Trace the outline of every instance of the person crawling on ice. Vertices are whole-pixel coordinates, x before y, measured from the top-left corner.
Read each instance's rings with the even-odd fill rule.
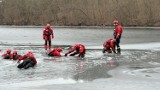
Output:
[[[58,47],[59,48],[55,48],[48,53],[48,56],[64,56],[60,53],[62,52],[62,48]]]
[[[106,52],[111,53],[113,53],[111,52],[116,53],[115,49],[115,45],[116,43],[114,39],[109,39],[103,43],[103,47],[104,47],[102,52],[105,53]]]
[[[121,53],[120,45],[120,41],[123,30],[121,25],[118,24],[120,23],[116,20],[112,21],[114,22],[115,29],[114,30],[114,35],[113,33],[114,37],[115,41],[116,39],[117,52],[117,53]]]
[[[69,53],[69,56],[76,56],[74,55],[78,54],[78,57],[82,57],[82,59],[85,55],[85,50],[86,52],[85,47],[85,46],[81,44],[77,44],[73,45],[70,51],[65,54],[66,57]],[[75,52],[74,53],[74,51],[75,51]]]
[[[15,49],[11,55],[10,59],[14,60],[18,60],[21,55],[18,55],[17,51]]]
[[[54,34],[52,28],[51,30],[50,24],[49,25],[48,23],[43,31],[43,38],[45,41],[45,45],[44,46],[45,50],[50,49],[51,49],[51,39],[55,38],[54,37]],[[47,47],[47,42],[49,45]]]
[[[11,50],[9,49],[5,51],[7,52],[1,56],[3,59],[10,59],[11,57]]]
[[[24,61],[18,65],[17,68],[22,69],[22,68],[27,69],[30,67],[34,67],[37,63],[37,62],[32,52],[29,51],[28,53],[20,57],[17,63],[18,63],[22,60]]]

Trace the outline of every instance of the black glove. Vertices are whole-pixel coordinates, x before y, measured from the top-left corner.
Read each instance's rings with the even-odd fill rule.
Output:
[[[107,51],[104,49],[103,48],[102,53],[105,53]]]
[[[74,54],[70,54],[70,56],[74,56],[76,54],[72,53]]]
[[[80,58],[84,58],[84,54],[80,54],[79,56]]]
[[[69,55],[67,54],[66,52],[65,56]]]

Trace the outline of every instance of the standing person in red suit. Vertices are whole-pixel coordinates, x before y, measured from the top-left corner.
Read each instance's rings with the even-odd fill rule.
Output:
[[[55,48],[48,53],[48,56],[63,56],[61,55],[62,49],[63,48],[58,47],[60,48]]]
[[[70,51],[65,54],[66,57],[69,53],[70,55],[71,56],[75,56],[73,55],[79,54],[78,57],[82,57],[82,59],[85,55],[85,50],[86,52],[85,47],[85,46],[81,44],[77,44],[73,45],[73,46]],[[74,53],[74,51],[75,51],[75,52]],[[73,52],[73,53],[72,54],[72,52]]]
[[[18,65],[17,68],[22,69],[20,68],[28,69],[30,67],[34,67],[37,63],[37,62],[32,52],[29,51],[28,53],[24,55],[19,58],[17,63],[18,63],[22,60],[24,61]]]
[[[120,45],[120,41],[123,30],[122,26],[118,24],[120,23],[116,20],[114,20],[114,27],[115,25],[114,34],[114,39],[116,40],[117,52],[120,53],[121,53]]]
[[[112,52],[116,53],[115,48],[116,43],[114,39],[109,39],[103,43],[103,47],[104,47],[102,52],[105,53],[105,52],[112,53]]]
[[[3,57],[3,59],[10,59],[11,57],[11,50],[9,49],[5,51],[7,52],[0,57]]]
[[[10,59],[14,60],[18,60],[21,55],[18,55],[17,51],[15,49],[11,55]]]
[[[45,50],[50,49],[51,49],[51,39],[55,38],[54,37],[54,33],[52,29],[51,28],[50,24],[49,25],[48,23],[43,31],[43,38],[45,41],[45,45],[44,46]],[[47,47],[47,42],[49,45]]]

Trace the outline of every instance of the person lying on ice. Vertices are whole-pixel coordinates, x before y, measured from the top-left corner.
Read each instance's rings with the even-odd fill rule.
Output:
[[[11,50],[9,49],[5,51],[7,52],[1,56],[3,59],[10,59],[11,57]]]
[[[34,67],[37,63],[37,62],[32,52],[29,51],[28,53],[20,57],[17,63],[18,63],[22,60],[24,61],[18,65],[17,68],[22,69],[20,68],[28,69],[30,67]]]
[[[78,57],[82,57],[82,59],[85,55],[85,50],[86,52],[85,47],[85,46],[81,44],[77,44],[73,45],[73,46],[70,51],[65,54],[66,57],[69,53],[69,56],[73,56],[77,54],[79,54]],[[74,53],[74,51],[75,51],[75,52]],[[73,53],[72,54],[72,52],[73,52]]]
[[[50,24],[49,25],[48,23],[43,31],[43,38],[45,41],[45,45],[44,46],[45,50],[50,49],[51,49],[51,39],[55,38],[54,37],[54,33],[51,27],[50,28]],[[49,43],[49,46],[47,46],[47,43]]]
[[[18,55],[17,51],[15,49],[11,55],[10,59],[14,60],[18,60],[21,55]]]
[[[48,53],[48,56],[64,56],[60,53],[62,52],[62,48],[58,47],[60,48],[55,48]]]
[[[5,59],[18,60],[18,58],[22,55],[18,55],[17,51],[15,49],[12,54],[10,49],[9,49],[5,51],[7,52],[1,56]]]
[[[103,43],[103,47],[104,47],[102,51],[104,54],[105,52],[112,53],[112,52],[116,53],[115,50],[115,45],[116,43],[114,39],[109,39]]]

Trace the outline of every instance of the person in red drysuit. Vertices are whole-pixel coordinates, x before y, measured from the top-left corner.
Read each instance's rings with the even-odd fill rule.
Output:
[[[18,63],[22,60],[24,61],[18,65],[17,68],[22,69],[20,68],[28,69],[30,67],[34,67],[37,63],[37,62],[32,52],[29,51],[28,53],[24,55],[19,58],[17,63]]]
[[[17,51],[15,49],[11,55],[10,59],[14,60],[18,60],[21,55],[18,55]]]
[[[61,55],[62,49],[63,48],[58,47],[60,48],[55,48],[48,53],[48,56],[63,56]]]
[[[43,31],[43,38],[45,41],[45,45],[44,46],[45,50],[50,49],[51,49],[51,39],[55,38],[54,37],[54,33],[52,29],[51,28],[50,24],[49,25],[48,23]],[[47,46],[47,43],[49,43],[49,46]]]
[[[11,50],[9,49],[5,51],[7,52],[6,53],[2,55],[3,59],[10,59],[11,57]]]
[[[103,43],[103,47],[104,47],[102,52],[105,53],[105,52],[112,53],[112,52],[116,53],[115,49],[115,45],[116,43],[114,39],[109,39]]]
[[[70,55],[71,56],[75,56],[73,55],[79,54],[78,57],[82,57],[82,59],[85,55],[85,50],[86,52],[85,47],[85,46],[81,44],[77,44],[73,45],[73,46],[70,51],[65,54],[66,57],[69,53]],[[71,52],[72,54],[70,54]],[[74,51],[75,51],[76,52],[74,52]],[[72,53],[72,52],[73,52],[73,53]]]
[[[116,39],[117,52],[120,53],[121,53],[120,45],[120,41],[123,30],[122,26],[118,24],[120,23],[116,20],[112,21],[114,22],[115,29],[114,30],[114,35],[113,33],[114,37],[115,41]]]

